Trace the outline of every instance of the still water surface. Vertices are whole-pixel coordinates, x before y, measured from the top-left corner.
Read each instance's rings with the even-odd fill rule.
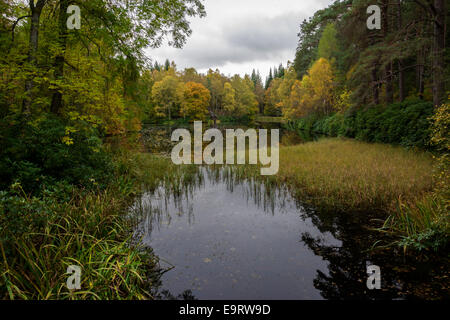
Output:
[[[159,188],[155,194],[144,196],[137,207],[144,208],[148,213],[139,225],[139,231],[143,236],[142,241],[153,248],[155,252],[167,265],[175,267],[165,274],[162,280],[164,288],[175,295],[189,289],[197,299],[321,299],[320,292],[314,289],[313,280],[318,270],[327,274],[327,262],[315,254],[301,239],[303,234],[308,233],[314,237],[319,237],[330,245],[340,246],[340,241],[336,239],[328,232],[320,232],[310,219],[302,216],[305,210],[291,198],[286,190],[275,190],[269,195],[263,190],[265,186],[255,186],[255,182],[244,181],[239,183],[224,177],[227,169],[213,170],[201,168],[198,182],[194,189],[176,199],[167,195],[164,188]]]
[[[135,238],[154,250],[164,271],[157,294],[161,298],[232,299],[362,299],[449,298],[448,257],[438,258],[434,257],[417,260],[390,249],[372,251],[373,245],[380,237],[380,233],[371,230],[377,217],[370,213],[352,213],[346,214],[322,213],[302,204],[301,199],[294,199],[286,188],[279,188],[262,182],[237,177],[232,166],[218,167],[197,167],[197,173],[181,189],[175,190],[171,187],[163,184],[155,191],[146,193],[133,204],[131,212],[136,221]],[[382,274],[382,290],[367,290],[367,265],[380,265]]]

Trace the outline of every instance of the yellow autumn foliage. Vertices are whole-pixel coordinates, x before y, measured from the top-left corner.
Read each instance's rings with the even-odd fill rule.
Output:
[[[203,85],[199,83],[193,82],[189,82],[184,85],[183,98],[181,104],[180,114],[184,117],[188,117],[192,120],[205,120],[208,113],[208,106],[211,98],[210,91]]]

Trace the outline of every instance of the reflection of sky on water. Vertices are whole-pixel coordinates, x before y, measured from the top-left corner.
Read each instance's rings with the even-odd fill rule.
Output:
[[[144,243],[149,245],[162,260],[162,264],[176,267],[162,276],[163,288],[176,295],[187,289],[191,290],[196,298],[223,299],[321,299],[320,292],[314,288],[313,280],[318,270],[327,273],[327,264],[301,241],[302,234],[307,233],[312,236],[322,238],[328,245],[340,245],[338,241],[328,232],[322,234],[314,225],[309,218],[302,218],[302,207],[297,205],[289,196],[287,190],[265,190],[263,185],[246,181],[238,183],[222,170],[221,172],[202,168],[202,179],[198,180],[194,188],[179,197],[167,197],[163,188],[159,188],[153,196],[149,194],[143,197],[134,209],[145,213],[138,229]]]
[[[342,213],[317,211],[310,208],[306,209],[291,198],[287,190],[280,190],[258,182],[239,179],[231,167],[220,168],[202,167],[192,180],[184,181],[178,186],[169,185],[160,187],[153,193],[147,193],[136,202],[132,212],[138,223],[135,229],[136,239],[142,239],[143,244],[150,246],[161,259],[161,265],[166,268],[175,267],[163,275],[162,288],[177,296],[186,290],[193,290],[185,296],[203,299],[356,299],[403,299],[412,298],[429,299],[450,298],[449,255],[410,255],[405,257],[401,248],[371,250],[379,240],[391,241],[372,228],[381,226],[374,221],[383,221],[386,217],[373,212]],[[366,286],[368,264],[380,265],[382,272],[382,289],[369,291]],[[145,140],[159,142],[159,150],[171,150],[166,144],[169,131],[165,130],[157,140],[151,130]],[[299,137],[281,129],[281,145],[299,144]],[[308,141],[316,137],[302,136],[301,141]]]

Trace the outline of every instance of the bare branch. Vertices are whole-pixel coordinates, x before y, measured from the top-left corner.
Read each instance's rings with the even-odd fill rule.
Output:
[[[13,24],[11,30],[12,38],[12,42],[14,42],[15,38],[15,29],[17,25],[20,21],[20,20],[31,17],[31,15],[25,15],[27,16],[22,16],[17,19]]]

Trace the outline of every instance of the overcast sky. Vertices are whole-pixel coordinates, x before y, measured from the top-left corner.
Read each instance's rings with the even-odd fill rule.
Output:
[[[165,44],[160,48],[146,50],[147,54],[153,61],[164,62],[166,58],[175,62],[179,70],[189,67],[194,67],[200,72],[205,72],[210,68],[214,69],[219,68],[222,73],[229,75],[251,73],[252,69],[259,69],[263,79],[268,75],[270,67],[277,66],[281,63],[286,64],[288,60],[293,60],[297,43],[300,22],[313,15],[315,11],[326,7],[334,1],[330,0],[204,0],[207,17],[200,19],[195,18],[190,20],[193,33],[188,39],[186,45],[181,49],[172,48]]]

